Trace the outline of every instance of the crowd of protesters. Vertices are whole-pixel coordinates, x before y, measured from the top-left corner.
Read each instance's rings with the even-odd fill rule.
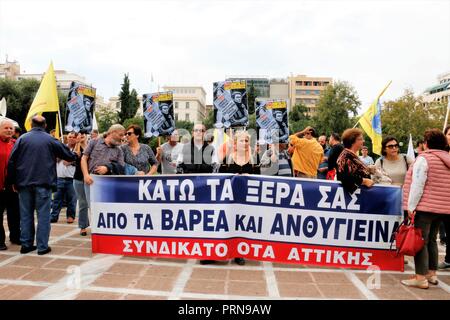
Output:
[[[39,255],[52,251],[48,245],[51,223],[57,222],[64,201],[67,207],[66,213],[67,223],[73,223],[77,219],[76,208],[78,202],[78,223],[81,236],[86,236],[89,225],[90,186],[94,183],[93,175],[153,175],[159,172],[163,174],[211,174],[218,173],[266,175],[312,179],[338,180],[349,194],[361,187],[370,188],[377,183],[396,185],[403,188],[403,204],[406,217],[415,217],[416,226],[422,229],[425,246],[414,258],[416,273],[411,279],[402,281],[404,285],[427,289],[430,284],[438,284],[436,270],[450,268],[450,249],[448,243],[450,232],[450,194],[447,190],[450,179],[450,130],[448,126],[443,133],[437,129],[427,130],[417,145],[415,161],[400,153],[400,143],[396,137],[388,136],[382,140],[382,156],[374,161],[365,143],[362,130],[355,128],[345,130],[342,134],[318,135],[315,129],[309,126],[303,130],[289,136],[289,143],[273,143],[267,146],[260,144],[246,130],[236,130],[228,140],[219,145],[214,145],[214,137],[203,124],[195,124],[189,138],[180,139],[179,130],[174,130],[167,140],[156,148],[156,154],[147,144],[141,143],[143,132],[137,124],[125,128],[119,124],[112,125],[106,133],[90,132],[69,132],[65,144],[45,132],[46,122],[42,116],[34,116],[32,120],[32,130],[19,138],[20,130],[15,130],[13,122],[3,118],[0,123],[0,197],[1,201],[0,250],[6,250],[3,211],[7,212],[10,242],[21,246],[20,252],[24,254],[37,249]],[[437,237],[438,231],[447,250],[444,263],[438,264]],[[235,262],[240,265],[246,264],[244,258],[235,258]],[[37,210],[37,233],[34,228],[34,214]],[[201,260],[202,264],[215,263],[210,260]]]

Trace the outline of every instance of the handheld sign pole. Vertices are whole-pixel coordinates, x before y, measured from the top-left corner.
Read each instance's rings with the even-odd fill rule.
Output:
[[[61,121],[61,116],[60,111],[58,111],[58,115],[59,123],[60,134],[61,142],[64,142],[63,135],[63,129],[62,127],[63,125]]]

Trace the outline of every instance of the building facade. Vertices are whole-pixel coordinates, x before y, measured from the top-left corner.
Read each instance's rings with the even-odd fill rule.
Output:
[[[91,86],[93,85],[87,82],[85,77],[78,75],[74,73],[69,73],[64,70],[55,70],[55,74],[57,86],[59,90],[66,94],[68,94],[71,84],[74,81],[82,84],[87,86]],[[43,78],[43,73],[39,73],[37,74],[21,74],[17,76],[17,80],[26,79],[35,79],[39,81]]]
[[[327,86],[332,83],[332,78],[328,77],[311,77],[304,75],[288,76],[289,88],[290,105],[295,106],[296,104],[303,103],[308,108],[308,112],[311,116],[315,114],[317,105],[321,92],[324,91]]]
[[[269,98],[272,99],[284,99],[289,101],[289,83],[287,79],[281,78],[272,78],[269,83],[270,87],[269,94]]]
[[[13,80],[17,80],[17,76],[20,75],[20,66],[17,61],[14,61],[10,62],[6,57],[6,59],[5,63],[0,63],[0,78]]]
[[[446,104],[448,103],[450,95],[450,72],[445,73],[441,74],[437,77],[438,84],[435,85],[426,89],[422,96],[424,104],[425,103],[438,102],[442,102]]]
[[[247,92],[252,85],[255,89],[256,95],[258,97],[265,98],[269,98],[270,94],[270,88],[269,79],[268,77],[260,76],[230,76],[226,78],[226,81],[240,81],[245,80],[247,84]]]
[[[163,89],[165,91],[173,91],[174,107],[173,105],[175,120],[178,121],[188,121],[196,123],[204,120],[207,115],[206,110],[206,92],[203,87],[197,86],[164,86]]]

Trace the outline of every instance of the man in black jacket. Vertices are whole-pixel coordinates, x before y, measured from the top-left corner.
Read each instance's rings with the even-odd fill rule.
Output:
[[[177,160],[177,173],[211,173],[214,171],[217,161],[213,146],[207,143],[204,138],[206,130],[206,127],[202,124],[195,124],[192,133],[193,137],[190,142],[185,144]]]
[[[204,138],[206,130],[206,127],[202,124],[195,124],[192,133],[193,137],[189,143],[185,143],[177,160],[177,173],[181,174],[194,173],[213,173],[218,162],[214,151],[214,147],[206,142]],[[200,264],[207,264],[214,263],[214,260],[200,260]]]
[[[332,171],[337,167],[336,163],[339,156],[344,149],[344,147],[341,143],[341,139],[339,134],[337,133],[332,133],[330,136],[329,140],[329,144],[331,149],[329,153],[328,162],[328,172]]]
[[[32,130],[19,138],[16,142],[11,154],[8,164],[8,180],[13,187],[19,194],[21,233],[20,239],[22,245],[20,253],[24,254],[37,249],[40,256],[51,251],[48,242],[51,228],[50,221],[50,213],[52,190],[56,192],[56,183],[57,179],[56,170],[56,157],[68,161],[75,161],[77,157],[75,153],[71,152],[68,147],[45,132],[46,125],[46,121],[44,117],[37,115],[32,118]],[[34,224],[34,211],[37,211],[38,224],[36,237],[37,247],[34,244],[35,229]]]

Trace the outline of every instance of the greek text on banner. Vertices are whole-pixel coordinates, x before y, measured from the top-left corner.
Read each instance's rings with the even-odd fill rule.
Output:
[[[93,252],[128,255],[217,260],[222,260],[238,257],[264,261],[281,262],[348,268],[366,268],[374,264],[385,270],[403,270],[403,257],[397,257],[389,249],[391,235],[401,220],[401,188],[393,186],[376,186],[370,189],[359,189],[352,195],[345,192],[339,183],[331,181],[262,176],[214,175],[163,175],[153,177],[95,176],[91,188],[92,236]]]

